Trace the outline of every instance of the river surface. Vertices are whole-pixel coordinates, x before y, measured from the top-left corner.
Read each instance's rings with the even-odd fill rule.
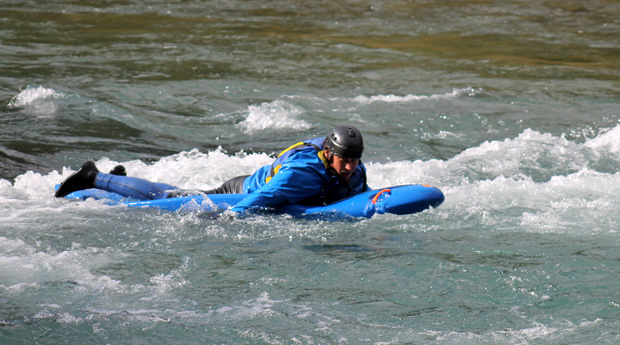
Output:
[[[0,9],[0,345],[19,344],[620,344],[620,16],[620,3],[614,0],[468,1],[273,1],[1,0]],[[212,220],[201,216],[104,205],[97,201],[73,202],[52,197],[55,186],[90,159],[104,172],[122,163],[131,175],[188,188],[208,189],[269,163],[279,151],[302,139],[318,136],[345,122],[359,128],[364,133],[369,185],[374,188],[420,183],[438,186],[447,198],[440,207],[408,216],[378,215],[366,220],[335,222],[266,215]]]

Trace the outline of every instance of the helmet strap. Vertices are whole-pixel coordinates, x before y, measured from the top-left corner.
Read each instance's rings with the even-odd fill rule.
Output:
[[[331,165],[331,161],[333,156],[334,156],[334,154],[329,148],[325,148],[325,151],[327,151],[327,153],[326,157],[329,164]]]

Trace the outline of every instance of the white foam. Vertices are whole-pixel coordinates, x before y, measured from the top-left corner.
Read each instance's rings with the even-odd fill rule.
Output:
[[[135,305],[132,303],[119,305],[120,309],[115,308],[107,309],[88,308],[85,310],[93,315],[103,315],[107,317],[119,316],[134,321],[136,320],[144,322],[168,322],[172,319],[185,319],[194,322],[229,322],[230,320],[249,319],[259,316],[272,316],[278,314],[273,308],[274,304],[284,302],[282,301],[272,300],[266,292],[262,293],[259,297],[243,301],[235,302],[231,303],[231,305],[221,306],[216,309],[207,311],[185,310],[176,310],[172,307],[164,310],[149,308],[141,308],[140,305],[152,305],[152,299],[161,299],[161,296],[153,296],[160,292],[156,291],[151,291],[149,287],[137,285],[133,289],[126,291],[122,293],[141,294],[148,295],[151,299],[145,297],[139,300]],[[45,318],[58,317],[55,309],[41,314],[39,318]],[[69,316],[64,320],[80,322],[77,318],[73,318]],[[171,295],[166,295],[166,299],[175,298]]]
[[[57,109],[56,104],[54,101],[65,96],[63,93],[41,86],[36,87],[29,87],[22,91],[11,100],[8,105],[9,108],[17,108],[28,107],[31,112],[37,115],[52,115],[56,113]]]
[[[70,174],[67,170],[62,175],[56,171],[52,171],[46,175],[42,175],[28,170],[27,172],[16,177],[13,185],[14,189],[12,194],[14,198],[18,198],[18,196],[23,196],[29,199],[38,199],[53,194],[53,188],[55,184],[59,183]],[[48,190],[49,194],[44,192]]]
[[[591,152],[584,152],[584,146],[550,134],[527,129],[515,138],[498,141],[484,142],[478,146],[467,149],[448,160],[404,161],[385,163],[377,163],[367,162],[368,182],[371,187],[378,188],[392,185],[421,183],[447,187],[459,188],[477,182],[502,178],[507,180],[520,181],[524,180],[543,181],[548,180],[556,173],[560,172],[571,173],[585,168],[592,158]]]
[[[549,182],[535,185],[531,187],[532,193],[522,193],[521,197],[530,197],[532,210],[523,213],[520,225],[523,229],[532,229],[538,232],[581,232],[586,228],[588,233],[607,232],[616,232],[620,223],[620,219],[617,214],[617,205],[620,201],[620,192],[608,186],[614,186],[620,184],[620,173],[612,174],[597,172],[586,168],[573,174],[565,176],[554,176]]]
[[[0,284],[8,289],[18,290],[25,286],[52,281],[73,281],[89,286],[96,285],[101,277],[97,277],[91,273],[92,269],[103,266],[113,260],[108,250],[99,248],[83,248],[75,243],[71,249],[59,252],[44,252],[20,239],[9,239],[5,237],[0,237],[0,274],[3,278]]]
[[[526,344],[544,342],[557,343],[565,343],[571,335],[577,332],[589,332],[600,324],[601,318],[593,321],[582,320],[581,322],[575,323],[565,320],[559,320],[550,325],[546,325],[538,322],[532,322],[531,326],[526,328],[514,329],[508,328],[504,330],[490,331],[481,333],[449,331],[448,332],[432,331],[425,332],[426,334],[435,338],[435,342],[442,343],[454,343],[466,345],[471,344]]]
[[[409,184],[419,184],[442,185],[446,183],[442,178],[442,170],[445,174],[448,166],[446,162],[438,160],[433,160],[425,161],[417,160],[415,161],[402,161],[386,163],[373,163],[371,162],[365,163],[367,169],[368,181],[368,185],[372,188],[380,188],[398,185]]]
[[[458,171],[458,175],[453,175],[452,178],[456,178],[460,175],[467,176],[469,181],[491,179],[500,176],[519,178],[523,175],[530,177],[536,180],[547,180],[555,174],[565,174],[585,168],[592,159],[592,153],[581,145],[567,140],[563,137],[557,137],[547,133],[541,133],[527,128],[516,138],[499,141],[485,142],[476,147],[470,148],[464,151],[450,160],[450,166]]]
[[[604,130],[595,137],[586,141],[585,146],[591,148],[599,150],[607,150],[612,153],[616,153],[620,152],[620,126],[616,126],[616,127],[609,129]]]
[[[50,98],[58,98],[63,96],[63,94],[55,91],[55,90],[41,86],[37,87],[29,87],[22,91],[11,100],[8,107],[22,107],[33,103],[39,100]]]
[[[260,315],[269,316],[277,313],[272,308],[275,303],[282,302],[271,299],[268,293],[264,292],[257,298],[245,301],[239,305],[227,306],[221,307],[215,311],[217,314],[232,318],[252,318]]]
[[[167,183],[182,188],[208,189],[217,187],[230,178],[240,175],[250,174],[263,165],[271,164],[273,158],[264,153],[248,154],[241,152],[231,156],[224,153],[221,148],[207,153],[203,153],[196,149],[165,157],[151,164],[138,160],[120,162],[104,157],[94,162],[99,170],[104,172],[109,171],[115,166],[121,164],[125,166],[129,176],[139,177],[155,182]],[[4,201],[8,202],[23,201],[38,199],[51,200],[55,186],[81,167],[79,166],[63,167],[62,171],[53,171],[45,175],[29,171],[16,177],[13,184],[6,180],[0,179],[0,204]]]
[[[140,161],[134,161],[123,163],[127,167],[128,175],[144,178],[151,181],[171,184],[181,188],[209,189],[217,187],[227,180],[235,176],[251,174],[262,165],[271,164],[273,158],[265,154],[246,154],[242,152],[231,156],[226,154],[219,148],[214,151],[203,153],[196,149],[166,157],[150,165],[145,164]],[[113,162],[109,167],[119,163]],[[103,161],[97,161],[98,165]]]
[[[248,114],[245,120],[236,125],[246,133],[250,134],[254,132],[269,129],[286,129],[303,130],[311,128],[311,124],[298,118],[306,113],[304,109],[282,100],[277,100],[272,102],[264,103],[259,106],[250,106],[248,110]]]
[[[353,101],[363,104],[368,104],[376,102],[385,102],[389,103],[398,102],[412,102],[426,100],[451,99],[460,97],[466,95],[472,96],[481,91],[482,90],[469,87],[467,88],[454,88],[452,92],[442,94],[424,95],[413,95],[411,94],[403,96],[393,95],[395,94],[385,95],[365,96],[361,95],[354,98]]]
[[[190,260],[189,257],[185,257],[182,265],[180,268],[172,270],[171,272],[165,275],[161,274],[154,276],[150,278],[150,282],[154,284],[154,286],[157,291],[159,295],[170,292],[183,286],[189,284],[189,281],[184,278],[184,276],[187,271]]]
[[[423,183],[440,187],[447,199],[438,211],[487,225],[496,229],[508,227],[538,232],[581,233],[586,229],[590,233],[617,231],[620,221],[615,205],[620,204],[620,192],[610,186],[620,185],[620,173],[597,170],[600,158],[604,153],[614,150],[616,136],[620,134],[620,130],[614,129],[603,133],[596,138],[582,143],[567,140],[564,136],[558,136],[527,129],[516,137],[503,140],[486,142],[468,149],[448,160],[406,161],[383,163],[367,163],[369,185],[374,188],[400,184]],[[617,164],[620,159],[611,157],[611,165]]]

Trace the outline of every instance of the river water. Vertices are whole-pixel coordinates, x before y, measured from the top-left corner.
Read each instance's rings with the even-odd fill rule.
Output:
[[[620,344],[620,172],[620,4],[615,0],[571,1],[273,1],[1,0],[0,9],[0,344]],[[283,216],[207,219],[198,214],[179,214],[54,199],[53,187],[91,158],[103,172],[123,163],[131,175],[188,188],[207,189],[271,162],[277,152],[299,140],[321,135],[341,123],[351,123],[364,132],[369,183],[374,188],[416,183],[434,184],[447,198],[439,208],[408,216],[377,215],[371,219],[347,222],[308,221]]]

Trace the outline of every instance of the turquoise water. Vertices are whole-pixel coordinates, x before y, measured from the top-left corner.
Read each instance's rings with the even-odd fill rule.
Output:
[[[303,2],[299,1],[4,1],[0,6],[0,344],[620,344],[620,259],[619,249],[620,158],[620,6],[614,1],[388,1]],[[374,188],[413,183],[433,184],[443,191],[447,200],[436,209],[408,216],[381,215],[353,222],[308,221],[282,216],[209,219],[199,215],[105,206],[97,201],[70,202],[53,198],[53,187],[91,158],[103,172],[123,163],[131,175],[188,188],[206,189],[270,163],[276,153],[301,139],[321,135],[340,123],[351,123],[364,132],[369,184]]]

